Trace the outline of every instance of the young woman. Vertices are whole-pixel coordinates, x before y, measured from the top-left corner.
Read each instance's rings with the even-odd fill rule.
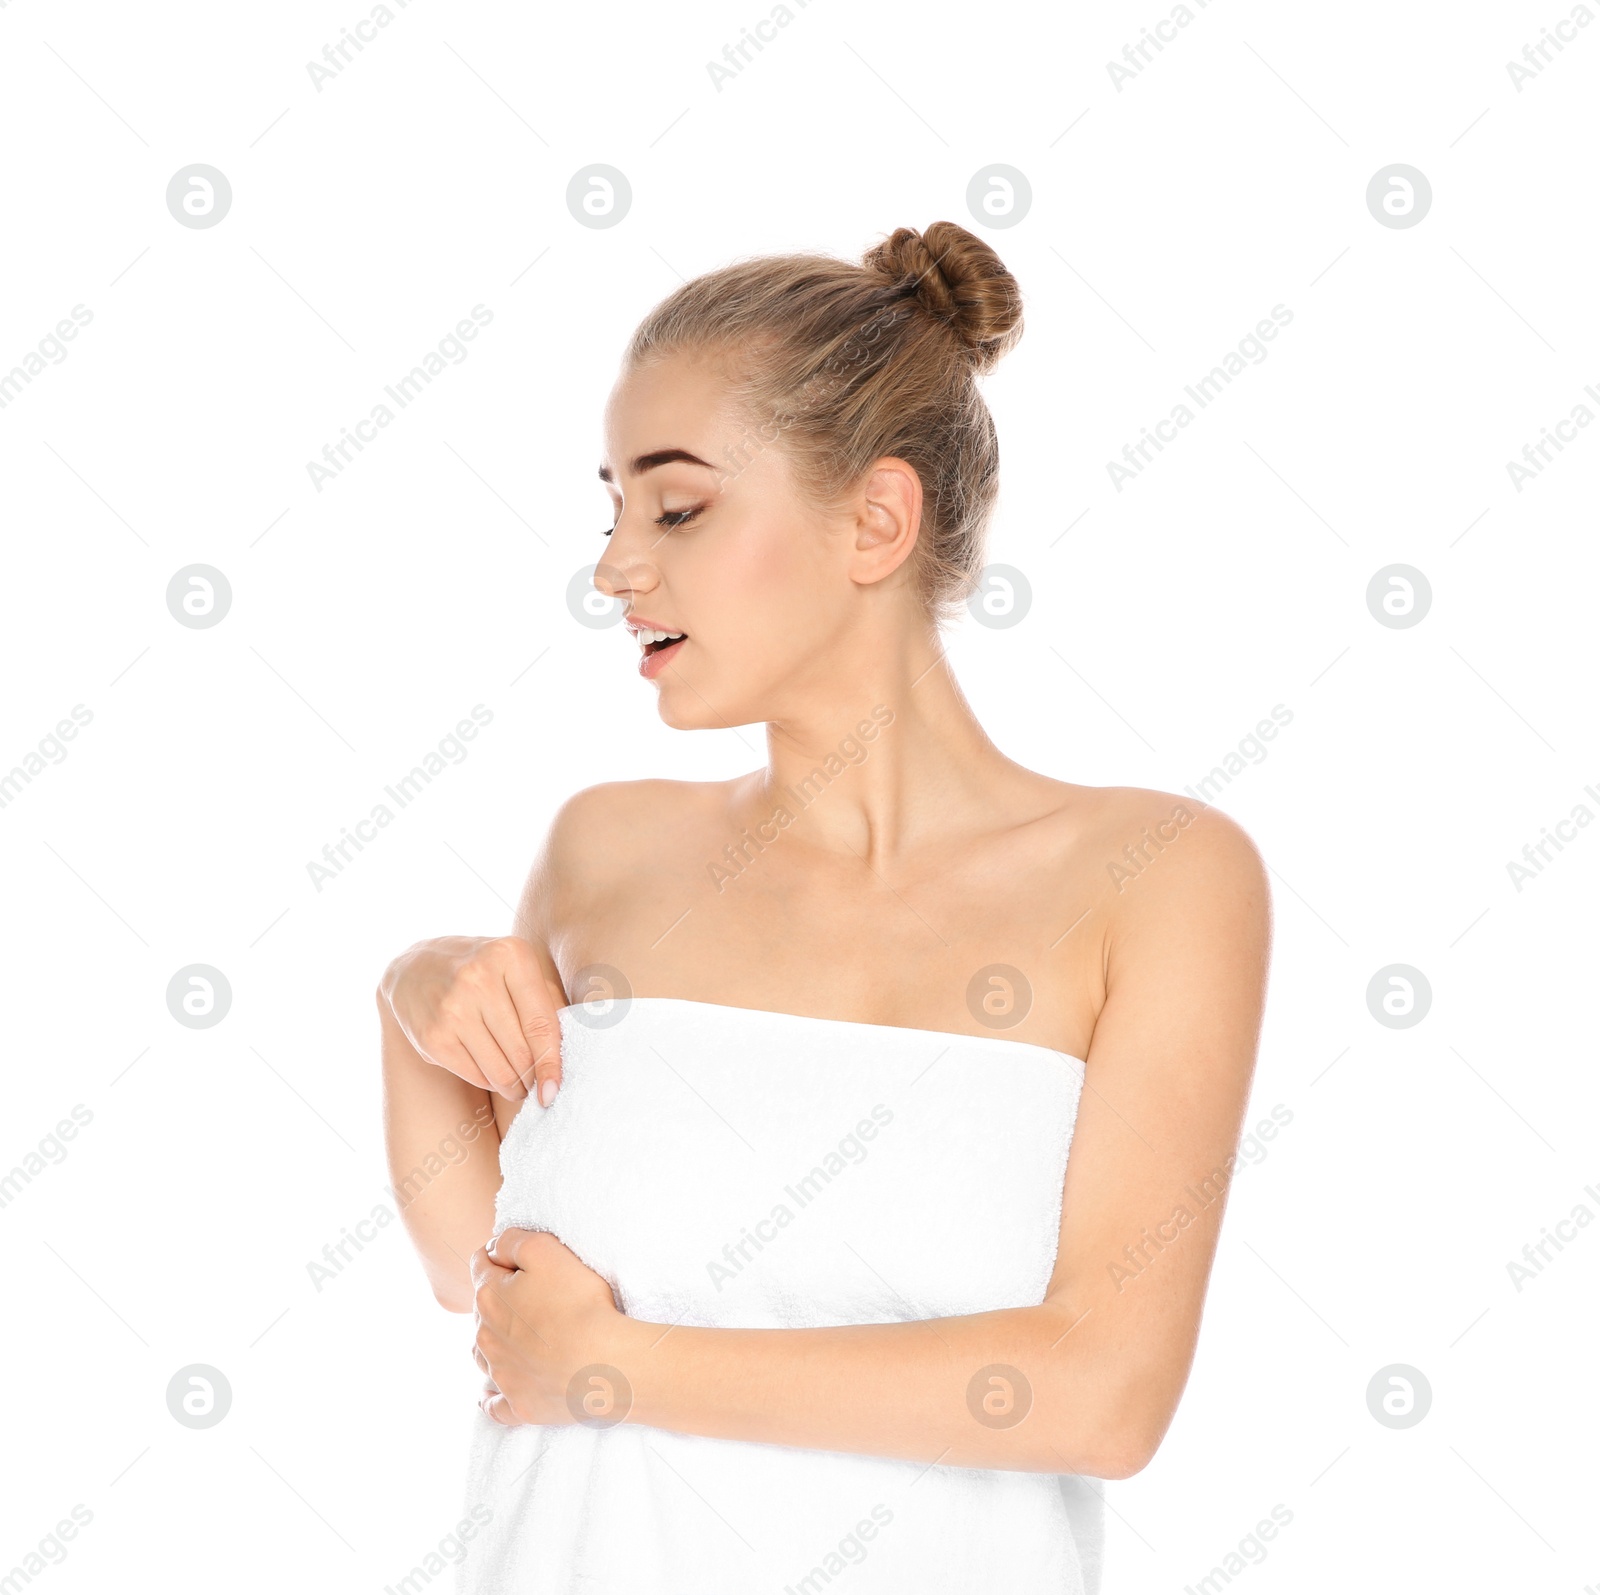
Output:
[[[1257,1046],[1270,936],[1265,869],[1244,832],[1216,810],[1154,790],[1078,786],[1020,767],[988,740],[940,648],[940,629],[978,587],[999,468],[995,431],[976,381],[1021,335],[1018,285],[985,242],[943,221],[894,233],[856,264],[807,255],[754,259],[690,281],[650,313],[633,338],[607,409],[600,472],[612,509],[595,585],[622,605],[662,719],[679,729],[765,724],[767,764],[733,781],[609,783],[580,792],[560,807],[529,877],[512,937],[423,942],[393,962],[380,987],[389,1154],[406,1221],[441,1304],[477,1316],[476,1360],[489,1378],[473,1452],[464,1589],[653,1592],[1006,1589],[1016,1595],[1098,1587],[1101,1479],[1126,1479],[1150,1462],[1189,1372]]]

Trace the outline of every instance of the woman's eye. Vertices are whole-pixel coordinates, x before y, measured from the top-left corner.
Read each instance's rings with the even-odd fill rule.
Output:
[[[656,524],[666,529],[672,529],[683,525],[702,512],[706,506],[702,505],[679,511],[668,511],[656,518]],[[604,529],[603,536],[610,537],[616,529],[618,522]],[[0,0],[1,5],[5,0]]]

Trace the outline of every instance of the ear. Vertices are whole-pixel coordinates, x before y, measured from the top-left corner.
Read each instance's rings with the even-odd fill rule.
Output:
[[[878,582],[898,568],[912,553],[919,533],[923,502],[923,488],[917,472],[904,459],[886,456],[874,461],[855,503],[855,544],[851,567],[852,579],[864,585]]]

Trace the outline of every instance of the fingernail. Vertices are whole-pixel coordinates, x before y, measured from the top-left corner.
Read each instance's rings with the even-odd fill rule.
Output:
[[[556,1080],[552,1077],[546,1077],[538,1086],[538,1096],[541,1107],[547,1108],[553,1100],[557,1089]]]

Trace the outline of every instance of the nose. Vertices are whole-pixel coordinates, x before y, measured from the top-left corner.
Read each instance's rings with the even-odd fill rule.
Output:
[[[647,555],[647,549],[642,543],[622,542],[621,521],[608,543],[605,557],[596,564],[592,579],[594,588],[609,599],[624,603],[652,590],[659,579]]]

